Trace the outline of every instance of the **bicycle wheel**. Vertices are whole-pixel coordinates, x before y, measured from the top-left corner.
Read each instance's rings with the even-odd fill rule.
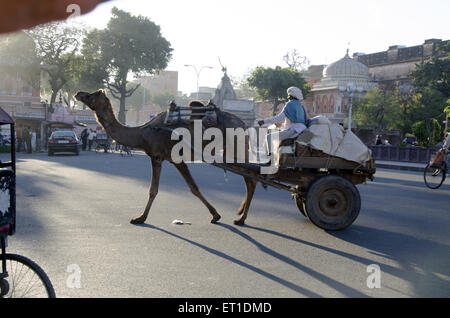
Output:
[[[29,259],[23,256],[14,254],[5,254],[6,260],[6,270],[9,276],[4,279],[7,283],[8,287],[8,292],[2,298],[56,298],[55,293],[52,285],[46,273],[35,263]]]
[[[441,168],[435,168],[430,166],[430,164],[427,165],[424,171],[424,180],[427,187],[431,189],[438,189],[443,183],[446,177],[446,168],[445,163],[444,163]]]

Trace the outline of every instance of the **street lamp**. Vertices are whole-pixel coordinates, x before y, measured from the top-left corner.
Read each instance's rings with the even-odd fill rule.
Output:
[[[202,67],[198,70],[196,66],[188,64],[185,64],[186,67],[193,67],[196,73],[197,85],[196,99],[199,99],[199,77],[202,70],[206,68],[212,69],[213,67],[208,66],[204,66]]]
[[[358,96],[360,97],[363,90],[361,87],[355,87],[354,83],[353,82],[349,82],[346,86],[339,86],[339,90],[341,94],[343,98],[347,92],[349,99],[349,104],[348,125],[348,130],[351,130],[352,112],[352,105],[353,97],[355,92],[358,92]]]

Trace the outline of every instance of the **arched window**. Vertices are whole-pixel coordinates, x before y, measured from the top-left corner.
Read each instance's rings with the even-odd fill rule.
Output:
[[[335,109],[335,98],[333,94],[332,96],[331,94],[329,103],[330,105],[330,113],[334,113]]]

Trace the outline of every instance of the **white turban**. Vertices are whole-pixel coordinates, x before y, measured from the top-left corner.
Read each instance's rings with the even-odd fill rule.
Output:
[[[291,87],[287,89],[287,94],[295,98],[296,98],[301,101],[302,100],[304,99],[303,96],[301,89],[300,89],[296,87]]]

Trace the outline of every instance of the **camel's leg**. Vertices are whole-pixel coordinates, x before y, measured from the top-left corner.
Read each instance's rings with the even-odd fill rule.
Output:
[[[153,201],[157,195],[158,191],[160,177],[162,165],[162,161],[160,159],[156,158],[151,158],[152,170],[152,177],[151,184],[149,192],[149,198],[146,206],[144,211],[142,215],[131,220],[132,225],[133,224],[143,224],[146,220],[148,216]]]
[[[189,187],[192,193],[193,194],[200,199],[203,203],[208,209],[212,215],[213,217],[211,221],[211,223],[216,223],[221,217],[217,212],[215,208],[204,198],[194,180],[193,179],[187,166],[184,162],[179,164],[174,164],[177,169],[181,174]]]
[[[244,177],[244,179],[246,186],[246,196],[244,200],[241,205],[240,209],[238,210],[238,214],[242,215],[241,216],[240,218],[234,221],[234,224],[239,225],[244,225],[250,206],[255,190],[257,182],[254,180],[250,178]]]
[[[237,212],[238,215],[240,215],[244,212],[245,206],[247,202],[249,193],[249,182],[248,184],[249,179],[248,177],[244,177],[243,176],[246,187],[246,195],[243,200]]]

